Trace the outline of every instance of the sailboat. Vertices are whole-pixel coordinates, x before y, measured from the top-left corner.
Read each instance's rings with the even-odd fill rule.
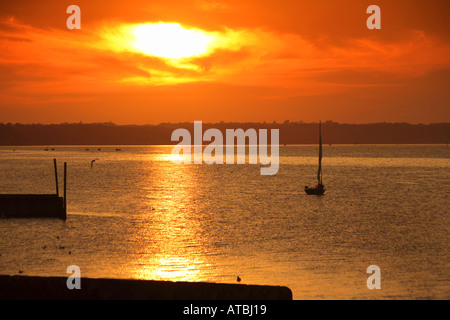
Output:
[[[318,183],[315,187],[311,187],[305,186],[305,192],[309,195],[322,195],[325,193],[325,189],[323,184],[322,181],[322,168],[321,164],[322,158],[322,148],[321,127],[321,122],[319,122],[319,162],[317,178]]]

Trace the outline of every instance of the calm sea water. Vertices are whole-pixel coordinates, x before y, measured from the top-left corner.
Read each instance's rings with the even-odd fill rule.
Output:
[[[276,176],[261,176],[259,165],[175,165],[170,160],[171,146],[56,146],[46,152],[43,147],[0,147],[0,193],[54,193],[53,157],[58,159],[61,178],[63,161],[68,162],[68,216],[66,221],[47,219],[0,219],[0,274],[16,275],[22,269],[24,275],[65,276],[68,265],[78,265],[84,277],[130,278],[235,283],[238,274],[244,284],[284,285],[290,287],[296,299],[450,299],[449,238],[450,148],[444,145],[412,145],[342,146],[324,146],[323,175],[327,191],[325,196],[309,196],[303,193],[304,185],[314,185],[317,167],[317,146],[280,146],[280,169]],[[366,285],[368,265],[378,265],[381,270],[381,290],[369,290]],[[90,161],[98,158],[91,169]]]

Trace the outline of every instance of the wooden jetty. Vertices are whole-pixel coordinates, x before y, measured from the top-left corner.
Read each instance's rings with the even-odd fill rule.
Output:
[[[59,191],[57,169],[56,159],[54,159],[54,164],[56,187],[56,194],[0,194],[0,217],[15,218],[55,218],[66,219],[66,188],[67,166],[66,162],[64,162],[64,182],[63,197],[59,197]]]

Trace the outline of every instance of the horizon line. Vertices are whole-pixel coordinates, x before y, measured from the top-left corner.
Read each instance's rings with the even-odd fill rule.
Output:
[[[319,122],[323,124],[354,125],[363,125],[386,124],[396,124],[419,125],[437,125],[450,124],[450,122],[431,122],[427,123],[417,122],[418,123],[402,121],[397,122],[385,121],[358,123],[338,122],[331,120],[322,121],[315,122],[305,122],[300,120],[296,121],[286,120],[282,122],[272,121],[273,122],[264,121],[229,121],[207,122],[202,122],[202,124],[210,125],[213,124],[262,124],[271,125],[278,124],[276,125],[297,124],[319,124]],[[97,122],[85,122],[81,121],[79,122],[70,122],[48,123],[33,122],[31,123],[22,123],[18,122],[14,123],[10,122],[0,122],[0,125],[8,126],[9,125],[25,125],[23,126],[32,125],[43,125],[41,126],[50,125],[103,125],[126,126],[150,126],[186,124],[194,124],[194,121],[174,122],[163,122],[151,124],[152,123],[138,124],[125,124],[115,123],[111,121]],[[202,121],[200,120],[194,120],[197,121]]]

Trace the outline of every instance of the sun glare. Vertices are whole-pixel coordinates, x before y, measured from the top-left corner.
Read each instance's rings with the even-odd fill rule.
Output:
[[[133,32],[134,40],[132,44],[137,50],[145,54],[170,59],[178,59],[204,55],[208,52],[208,47],[212,41],[213,37],[198,29],[187,29],[176,23],[159,23],[155,24],[144,24],[134,27]]]

